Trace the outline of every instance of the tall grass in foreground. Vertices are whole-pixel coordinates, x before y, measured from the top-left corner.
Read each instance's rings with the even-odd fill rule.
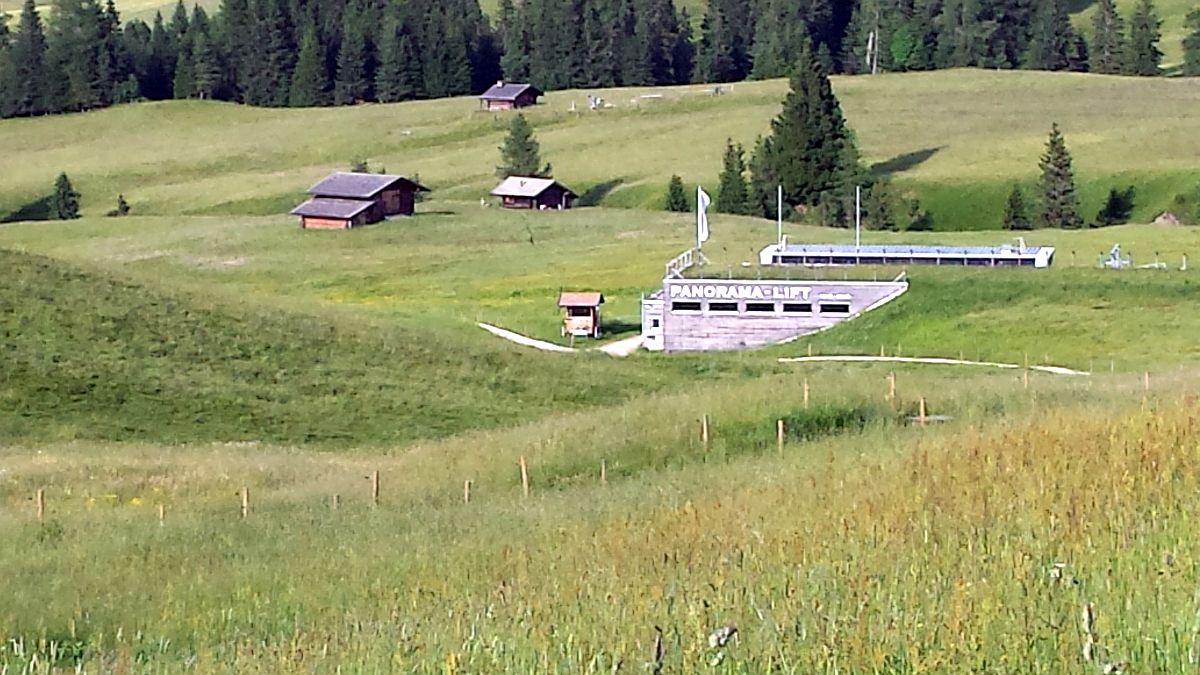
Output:
[[[639,672],[651,656],[655,625],[663,629],[663,672],[1098,672],[1108,662],[1126,661],[1135,672],[1183,672],[1197,644],[1196,568],[1200,553],[1192,524],[1200,501],[1200,460],[1195,403],[1170,398],[1139,405],[1129,391],[1088,404],[1060,404],[1030,417],[907,431],[877,428],[714,461],[652,467],[626,477],[537,488],[531,498],[493,486],[468,505],[437,499],[387,504],[373,511],[359,498],[334,511],[301,484],[330,458],[304,458],[294,467],[277,454],[212,464],[162,459],[143,479],[141,496],[193,486],[160,527],[149,509],[130,504],[130,495],[83,494],[121,484],[121,475],[71,469],[97,452],[77,448],[78,460],[56,453],[6,463],[13,475],[3,497],[14,508],[33,475],[63,476],[55,491],[63,505],[41,526],[10,508],[0,520],[7,543],[0,560],[11,594],[0,610],[0,630],[10,639],[0,657],[11,669],[47,672],[52,644],[60,666],[145,672],[613,672]],[[259,498],[248,521],[236,518],[234,485],[253,480]],[[1084,663],[1080,614],[1085,602],[1095,609],[1093,661]],[[738,637],[721,648],[709,647],[708,633],[733,623]],[[405,481],[437,480],[436,467],[416,465]],[[595,432],[593,456],[603,453],[604,434]],[[487,456],[491,447],[463,448],[466,455]]]

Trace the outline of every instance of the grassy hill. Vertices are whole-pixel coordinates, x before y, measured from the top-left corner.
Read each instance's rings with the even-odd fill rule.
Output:
[[[270,110],[200,102],[140,104],[79,115],[0,122],[0,142],[11,151],[0,158],[0,213],[20,217],[47,192],[59,170],[69,172],[84,195],[84,212],[97,215],[111,209],[119,192],[125,193],[136,213],[162,215],[263,215],[283,212],[320,176],[360,155],[393,172],[417,173],[436,190],[435,199],[478,200],[491,186],[507,116],[480,112],[474,98],[392,105],[370,105],[348,109]],[[1095,213],[1109,187],[1133,184],[1139,188],[1135,218],[1146,222],[1168,207],[1175,194],[1200,184],[1200,173],[1190,158],[1200,149],[1188,119],[1200,93],[1191,81],[1131,79],[1065,74],[964,71],[839,79],[835,84],[866,160],[893,176],[901,193],[919,195],[941,229],[993,229],[999,226],[1004,197],[1013,182],[1033,183],[1049,124],[1059,121],[1075,158],[1086,217]],[[787,86],[783,81],[736,84],[716,98],[704,87],[599,91],[615,108],[587,113],[582,91],[557,92],[530,114],[547,159],[554,164],[557,176],[585,195],[585,203],[635,207],[658,207],[670,174],[715,188],[725,138],[749,145],[766,130]]]

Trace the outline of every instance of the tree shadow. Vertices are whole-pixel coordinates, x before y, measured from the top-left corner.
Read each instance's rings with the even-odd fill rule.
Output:
[[[1,218],[0,223],[7,223],[23,221],[46,221],[51,219],[51,207],[52,195],[47,195],[25,205]]]
[[[1084,11],[1094,4],[1095,0],[1067,0],[1066,5],[1068,12],[1072,14]]]
[[[875,177],[883,177],[909,170],[925,162],[941,150],[942,146],[931,148],[927,148],[902,154],[887,160],[873,164],[868,172]]]
[[[576,201],[576,205],[582,207],[588,207],[598,205],[600,201],[618,187],[626,181],[623,177],[593,185],[580,195]]]

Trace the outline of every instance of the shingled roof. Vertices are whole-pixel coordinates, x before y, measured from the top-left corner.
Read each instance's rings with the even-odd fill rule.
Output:
[[[404,176],[380,174],[341,172],[334,172],[308,189],[308,193],[317,197],[324,197],[358,199],[372,199],[380,192],[398,182],[404,181],[414,185],[416,190],[428,192],[429,189]]]
[[[316,197],[303,203],[291,211],[291,215],[319,218],[351,219],[373,206],[373,202],[360,200]]]
[[[572,292],[564,291],[560,293],[558,304],[559,307],[597,307],[604,302],[604,298],[601,292]]]
[[[507,83],[499,81],[480,96],[481,99],[486,100],[515,101],[523,92],[530,91],[535,98],[542,95],[541,91],[529,84],[515,83]]]
[[[525,177],[520,176],[509,176],[491,191],[492,196],[526,197],[531,198],[540,195],[552,186],[557,185],[567,192],[570,196],[577,197],[578,195],[565,186],[550,178]]]

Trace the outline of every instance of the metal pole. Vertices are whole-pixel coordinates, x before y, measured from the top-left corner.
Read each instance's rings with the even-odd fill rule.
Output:
[[[856,253],[860,247],[861,237],[861,186],[856,186],[855,222],[855,241]]]
[[[777,243],[780,248],[781,249],[783,245],[782,222],[782,186],[778,184],[777,189]],[[779,253],[782,255],[782,249]]]

